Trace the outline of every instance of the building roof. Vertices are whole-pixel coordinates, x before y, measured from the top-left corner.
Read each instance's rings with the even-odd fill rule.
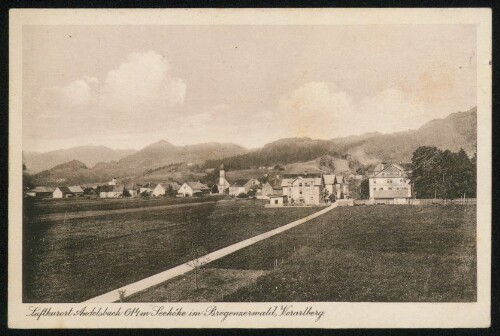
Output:
[[[123,192],[125,187],[123,186],[125,185],[115,185],[112,191],[115,192]]]
[[[221,170],[225,170],[225,167],[223,163],[222,163],[219,168]]]
[[[51,193],[56,189],[52,187],[48,187],[40,186],[33,189],[29,190],[29,192],[44,193],[42,192],[49,193],[49,192]]]
[[[71,190],[66,186],[59,186],[61,187],[56,187],[64,194],[72,194]]]
[[[83,193],[83,188],[82,190],[81,186],[68,186],[69,190],[73,193]]]
[[[231,184],[231,187],[243,187],[252,179],[237,179],[236,181]]]
[[[198,191],[205,190],[209,190],[208,186],[205,185],[200,182],[186,182],[186,183],[193,191],[200,190]]]
[[[166,182],[164,183],[159,183],[157,186],[159,185],[160,186],[165,190],[166,190],[170,187],[168,186],[172,186],[172,189],[176,191],[180,188],[180,185],[176,182]]]
[[[395,163],[390,163],[392,164],[386,164],[382,170],[377,172],[378,171],[374,171],[374,173],[373,177],[407,177],[406,171],[400,165]]]
[[[304,183],[310,184],[316,186],[320,186],[322,182],[322,181],[321,177],[301,176],[299,176],[295,178],[283,178],[281,185],[283,187],[289,187],[298,179],[300,179],[304,181]]]
[[[148,188],[153,189],[158,185],[155,183],[149,182],[147,183],[143,185],[142,184],[142,188]]]

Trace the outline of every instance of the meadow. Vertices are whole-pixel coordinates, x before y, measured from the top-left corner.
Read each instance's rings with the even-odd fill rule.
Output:
[[[156,210],[144,207],[143,211],[124,214],[118,213],[95,217],[39,222],[34,216],[23,222],[23,302],[80,302],[106,292],[155,274],[188,261],[188,253],[193,246],[200,247],[210,252],[275,228],[315,212],[314,208],[274,209],[265,209],[262,201],[252,200],[216,200],[209,198],[193,198],[188,201],[204,202],[187,207]],[[64,209],[73,209],[69,202],[54,203],[48,202],[48,206]],[[108,203],[121,207],[128,203],[116,202]],[[133,202],[127,204],[142,204],[142,201]],[[80,210],[86,209],[82,203]]]
[[[472,302],[476,300],[476,207],[469,205],[388,206],[388,205],[370,206],[339,207],[311,221],[278,235],[250,246],[207,265],[200,273],[200,290],[194,291],[192,285],[192,274],[187,274],[130,297],[129,301],[210,301],[245,302],[320,301],[343,302]],[[242,280],[238,275],[238,271],[248,275]]]

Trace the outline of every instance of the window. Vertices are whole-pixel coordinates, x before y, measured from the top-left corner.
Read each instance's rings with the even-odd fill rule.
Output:
[[[302,191],[300,191],[299,194],[302,194]]]
[[[388,179],[387,182],[388,183],[392,183],[393,182],[392,179]]]
[[[275,203],[276,204],[278,204],[278,200],[276,198]]]
[[[378,189],[374,188],[372,189],[375,191]]]
[[[383,191],[385,189],[382,187],[378,189],[381,191]]]
[[[302,187],[304,185],[301,183],[299,183],[299,187]]]
[[[403,179],[400,179],[400,182],[403,182]]]
[[[373,180],[373,183],[376,184],[376,180]]]
[[[392,190],[392,187],[389,187],[388,190]]]

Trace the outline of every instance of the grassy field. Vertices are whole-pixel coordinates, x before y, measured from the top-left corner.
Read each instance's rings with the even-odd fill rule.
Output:
[[[151,210],[126,214],[115,214],[91,218],[63,220],[48,222],[25,221],[23,229],[23,302],[79,302],[152,275],[188,261],[188,253],[192,245],[201,246],[208,252],[218,249],[280,226],[315,212],[313,208],[275,209],[266,209],[261,201],[237,200],[209,202],[181,209]]]
[[[25,215],[30,219],[40,215],[77,212],[84,211],[116,210],[120,209],[139,208],[167,205],[195,203],[202,202],[208,202],[222,199],[222,196],[212,196],[208,197],[182,198],[168,198],[164,197],[154,198],[144,198],[140,197],[134,198],[108,199],[86,199],[82,198],[72,199],[32,199],[28,198],[24,199]]]
[[[217,301],[231,301],[275,302],[286,301],[410,302],[468,302],[476,300],[476,210],[474,206],[448,205],[450,206],[362,206],[338,208],[305,224],[251,246],[207,265],[206,273],[199,276],[203,290],[189,296],[183,292],[185,288],[176,286],[176,279],[132,297],[131,301],[140,301],[144,298],[171,301],[186,299],[197,301],[206,301],[204,293],[212,298],[214,289],[208,290],[215,283],[217,288],[224,288],[222,278],[227,277],[229,283],[236,283],[237,289],[232,288],[224,293],[219,290]],[[248,272],[257,272],[251,281],[238,281],[228,270]],[[185,277],[189,282],[192,276],[186,273]],[[165,287],[171,293],[166,296]]]

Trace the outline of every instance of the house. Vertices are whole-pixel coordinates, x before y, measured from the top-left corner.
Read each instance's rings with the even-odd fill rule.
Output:
[[[152,193],[155,188],[156,188],[156,184],[151,182],[149,182],[139,187],[139,194],[143,194],[144,192],[151,193]]]
[[[230,185],[228,181],[226,180],[225,175],[225,168],[223,163],[222,163],[219,169],[219,180],[217,185],[217,192],[220,194],[227,194],[229,190]],[[216,189],[214,187],[212,192]]]
[[[164,196],[171,187],[173,191],[177,193],[177,192],[180,188],[180,185],[176,182],[168,182],[166,183],[161,183],[157,184],[152,193],[153,196],[156,197]]]
[[[48,198],[53,197],[53,193],[55,189],[50,187],[45,187],[41,186],[30,190],[27,192],[26,191],[26,196],[31,197],[44,198]]]
[[[200,196],[209,195],[210,193],[210,188],[204,184],[200,182],[185,182],[178,190],[178,196],[181,197],[187,197]]]
[[[69,188],[70,187],[65,186],[62,186],[58,187],[53,191],[52,196],[53,198],[57,198],[57,199],[73,197],[73,194]]]
[[[369,178],[369,185],[370,199],[376,203],[379,202],[399,204],[404,204],[408,203],[408,199],[412,197],[412,190],[410,180],[407,172],[401,165],[394,163],[380,163],[375,168],[372,175]]]
[[[229,195],[233,196],[237,196],[243,193],[245,194],[249,192],[251,188],[259,185],[260,183],[257,179],[253,178],[249,179],[240,179],[236,180],[233,184],[230,185],[229,190]]]
[[[263,184],[261,189],[260,196],[258,193],[257,198],[262,198],[266,199],[273,195],[282,195],[281,179],[279,178],[275,178],[277,179],[269,180]]]
[[[139,186],[135,183],[130,182],[124,185],[124,196],[129,197],[137,197],[139,194]]]
[[[111,186],[117,185],[117,181],[116,178],[112,178],[112,180],[108,182],[108,185],[113,185]]]
[[[70,190],[74,197],[82,197],[84,195],[84,191],[81,186],[68,186],[69,190]]]
[[[288,203],[288,197],[284,195],[271,195],[270,198],[270,206],[273,207],[279,207],[283,206]]]
[[[124,193],[125,189],[124,185],[105,185],[100,187],[99,193],[99,197],[102,198],[120,198],[124,196]]]
[[[323,196],[322,194],[324,186],[323,178],[321,173],[310,173],[306,172],[301,174],[285,174],[281,183],[282,191],[283,195],[287,196],[289,203],[311,204],[319,204],[323,202]]]
[[[323,175],[325,189],[327,193],[327,197],[330,199],[341,199],[346,198],[349,194],[349,185],[345,179],[342,175],[328,174]],[[329,196],[333,195],[333,197]]]

